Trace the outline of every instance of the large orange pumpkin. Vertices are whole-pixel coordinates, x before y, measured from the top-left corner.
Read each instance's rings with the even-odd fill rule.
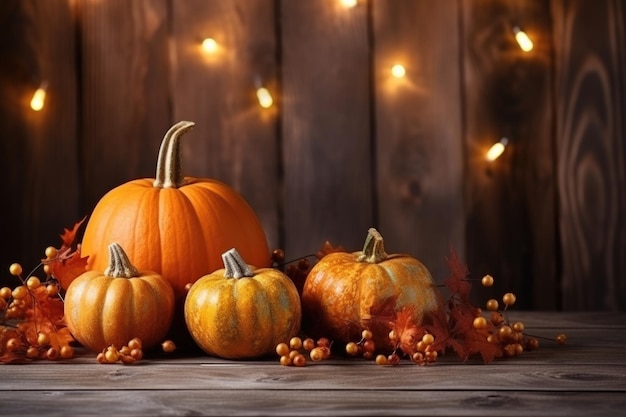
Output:
[[[225,267],[202,277],[191,286],[185,300],[184,315],[189,332],[200,348],[212,355],[232,359],[254,358],[273,353],[277,344],[289,339],[299,332],[301,321],[301,305],[297,288],[287,275],[274,268],[256,268],[247,264],[235,248],[223,253]]]
[[[245,258],[259,267],[270,266],[271,259],[265,234],[260,221],[251,207],[234,189],[214,179],[183,177],[180,144],[180,137],[194,126],[193,122],[182,121],[171,127],[163,139],[159,153],[155,179],[149,178],[132,180],[109,191],[97,204],[88,221],[82,241],[82,256],[88,255],[88,270],[103,270],[108,262],[105,256],[107,242],[117,242],[123,247],[137,268],[158,272],[171,282],[178,299],[182,299],[185,293],[185,286],[206,274],[222,267],[220,254],[235,246]]]
[[[91,350],[97,352],[111,345],[121,348],[131,339],[137,337],[141,339],[143,348],[148,350],[162,340],[168,332],[174,316],[175,301],[174,292],[168,281],[155,272],[137,270],[131,263],[120,244],[114,243],[108,246],[110,263],[104,271],[87,271],[71,282],[67,289],[64,300],[64,318],[71,333],[82,345]]]
[[[406,307],[412,309],[415,323],[420,323],[424,313],[435,310],[440,306],[441,298],[429,271],[418,259],[406,254],[390,254],[385,253],[383,237],[372,227],[368,232],[363,250],[355,252],[334,252],[323,257],[311,270],[307,276],[302,292],[303,326],[305,332],[316,337],[326,337],[339,342],[359,341],[363,329],[371,329],[374,334],[374,341],[379,350],[384,350],[389,347],[388,337],[390,321],[395,319],[395,314]]]

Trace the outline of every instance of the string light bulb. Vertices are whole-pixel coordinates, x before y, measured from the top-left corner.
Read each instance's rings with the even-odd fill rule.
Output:
[[[44,82],[40,87],[36,89],[31,99],[30,104],[31,110],[38,111],[42,110],[45,104],[46,94],[46,85]]]
[[[524,52],[528,52],[532,50],[534,46],[533,42],[523,30],[522,30],[517,26],[513,28],[514,35],[515,33],[515,38],[519,46]]]
[[[502,137],[499,142],[497,142],[491,146],[489,150],[487,151],[486,158],[490,162],[495,160],[502,155],[508,143],[508,138],[504,137]]]
[[[391,70],[391,74],[396,78],[401,78],[405,76],[406,74],[406,70],[404,66],[400,64],[396,64],[392,66]]]
[[[216,41],[212,38],[205,38],[202,42],[201,46],[204,52],[210,54],[217,52],[218,48],[218,45]]]
[[[268,108],[272,106],[274,101],[272,96],[270,92],[267,88],[263,87],[259,87],[256,92],[257,98],[260,106],[264,108]]]
[[[340,3],[344,6],[348,8],[351,8],[357,5],[358,1],[356,0],[340,0]]]

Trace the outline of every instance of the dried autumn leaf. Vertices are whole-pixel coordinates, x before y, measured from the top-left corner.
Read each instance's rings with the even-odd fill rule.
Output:
[[[74,243],[78,230],[83,223],[86,219],[85,215],[80,221],[76,222],[71,230],[65,228],[64,233],[60,235],[63,243],[61,248],[71,247]]]
[[[447,315],[447,314],[442,304],[437,310],[426,312],[422,320],[422,326],[427,332],[433,335],[435,339],[432,348],[435,351],[445,353],[450,337],[450,332]]]
[[[325,241],[323,244],[316,253],[316,258],[320,259],[329,254],[336,252],[346,252],[346,251],[341,245],[334,247],[329,241]]]
[[[88,257],[80,257],[80,248],[78,248],[74,251],[71,251],[71,248],[65,248],[57,257],[51,260],[47,260],[46,263],[49,267],[50,274],[55,278],[56,278],[62,288],[66,289],[73,280],[85,272],[87,264]]]
[[[451,248],[449,258],[446,258],[447,263],[450,273],[449,277],[444,282],[444,284],[453,295],[457,295],[463,302],[468,302],[471,286],[470,282],[468,280],[469,272],[466,265],[460,260],[454,248]]]
[[[370,309],[369,313],[369,317],[363,319],[361,324],[354,323],[356,329],[366,328],[370,330],[375,334],[385,335],[388,334],[393,327],[394,323],[397,319],[396,307],[398,295],[393,296],[385,299],[383,303],[377,305],[373,305]],[[390,347],[392,344],[390,340]]]
[[[416,343],[421,339],[425,332],[415,321],[415,307],[413,306],[403,308],[396,314],[396,320],[393,322],[392,329],[399,339],[398,346],[404,353],[411,355],[415,352]]]
[[[65,228],[64,233],[60,235],[62,242],[62,246],[57,251],[57,255],[53,258],[42,259],[42,263],[48,267],[50,273],[59,283],[63,289],[66,289],[73,280],[84,272],[86,268],[88,257],[80,257],[80,245],[74,243],[79,229],[87,217],[85,217],[73,225],[72,230]]]
[[[87,258],[81,258],[79,244],[73,249],[78,229],[85,219],[80,220],[71,230],[67,229],[60,235],[62,242],[61,248],[57,250],[54,258],[47,258],[42,260],[42,264],[47,266],[46,273],[53,277],[52,282],[41,283],[45,285],[28,286],[28,295],[20,300],[19,313],[10,317],[10,323],[5,321],[9,316],[3,315],[0,328],[0,363],[9,364],[30,362],[38,357],[26,352],[27,347],[36,347],[40,359],[46,358],[48,346],[60,351],[62,347],[67,346],[74,341],[64,319],[64,303],[59,294],[55,291],[49,293],[48,287],[53,284],[66,288],[72,280],[85,271]],[[18,339],[20,347],[8,351],[6,342],[12,338]],[[39,346],[40,342],[39,335],[43,333],[49,337],[49,342],[44,346]],[[19,277],[26,289],[24,284],[28,278]]]

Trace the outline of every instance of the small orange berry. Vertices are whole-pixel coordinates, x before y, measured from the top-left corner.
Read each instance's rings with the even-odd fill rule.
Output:
[[[492,311],[497,311],[499,307],[499,304],[497,300],[495,299],[489,299],[486,304],[486,306],[487,310]]]
[[[516,298],[515,294],[514,294],[510,292],[504,294],[502,299],[503,303],[507,306],[510,306],[516,303]]]
[[[481,282],[484,287],[490,287],[492,286],[494,282],[494,278],[490,275],[486,275],[482,278]]]

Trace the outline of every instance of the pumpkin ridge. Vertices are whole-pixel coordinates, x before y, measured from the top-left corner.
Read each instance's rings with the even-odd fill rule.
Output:
[[[140,275],[146,278],[129,279],[129,282],[132,287],[131,292],[133,300],[129,300],[132,310],[130,311],[141,312],[140,316],[150,316],[156,318],[153,320],[149,320],[143,323],[143,327],[147,328],[147,334],[154,335],[158,333],[158,328],[162,326],[169,328],[170,323],[158,323],[157,319],[160,315],[159,312],[160,308],[166,308],[165,306],[161,307],[157,304],[158,294],[155,288],[159,284],[149,276],[152,272],[141,271]],[[142,342],[149,346],[159,341],[151,337]],[[137,294],[143,294],[148,291],[152,297],[145,297],[141,300],[134,296]],[[134,336],[130,335],[129,339]]]
[[[188,186],[179,188],[180,193],[189,203],[194,209],[188,215],[193,214],[193,218],[198,227],[202,232],[199,237],[203,240],[200,247],[207,248],[207,253],[204,254],[206,261],[203,269],[198,276],[219,269],[224,266],[217,261],[222,258],[218,255],[224,252],[216,248],[215,240],[207,241],[207,236],[222,236],[219,232],[220,222],[216,220],[220,217],[219,211],[215,207],[215,196],[213,190],[205,187],[199,189],[198,185],[204,182],[199,180],[194,188]],[[203,212],[210,211],[211,214],[206,216],[206,218],[201,218],[200,214],[196,207],[203,207]],[[207,192],[211,192],[210,196]]]
[[[242,209],[246,209],[242,203],[246,203],[243,200],[235,199],[231,196],[225,194],[232,194],[231,190],[220,187],[224,184],[218,184],[218,187],[213,189],[214,194],[218,197],[223,204],[228,207],[228,210],[221,210],[220,213],[226,213],[229,217],[228,224],[236,224],[238,229],[250,233],[249,228],[250,224],[244,224],[243,219],[248,217],[251,213],[242,216],[241,213]],[[238,243],[236,250],[244,254],[247,262],[254,263],[255,267],[267,266],[258,263],[256,259],[251,258],[255,251],[250,246],[252,241],[256,241],[256,239],[244,239],[244,241]],[[227,246],[232,246],[230,242],[226,242]],[[237,206],[234,205],[236,201]]]
[[[95,322],[98,326],[98,330],[95,334],[92,332],[86,342],[84,342],[87,346],[100,345],[105,345],[104,338],[98,336],[104,334],[106,323],[104,320],[96,320],[95,317],[99,317],[103,315],[105,310],[105,304],[96,302],[94,301],[104,298],[109,286],[109,278],[104,276],[97,276],[94,280],[98,285],[94,286],[89,284],[92,280],[87,280],[84,284],[88,286],[88,290],[92,291],[97,290],[98,296],[94,298],[93,296],[90,304],[96,306],[98,310],[96,311],[91,311],[86,314],[85,313],[81,314],[81,319],[88,321],[88,324],[82,324],[79,328],[86,328]],[[85,300],[81,299],[80,303],[83,304]],[[89,294],[86,290],[84,294]]]
[[[249,239],[244,239],[243,244],[237,245],[237,250],[244,253],[247,262],[252,265],[258,268],[271,266],[270,256],[265,233],[261,223],[253,208],[241,194],[221,181],[211,180],[211,189],[215,195],[219,197],[230,210],[225,211],[228,215],[234,217],[234,221],[239,225],[240,230],[246,231],[251,238]],[[264,255],[266,253],[265,259],[258,259],[256,254],[259,253],[258,247],[260,243],[262,239]],[[203,188],[208,188],[207,183],[202,184]]]
[[[188,266],[183,260],[190,258],[197,259],[203,259],[209,255],[202,250],[204,241],[204,234],[196,232],[200,225],[196,210],[192,202],[178,189],[162,189],[159,193],[158,213],[155,215],[158,219],[159,244],[155,246],[162,251],[165,244],[171,249],[168,253],[161,252],[158,258],[162,273],[173,285],[178,299],[185,295],[184,287],[188,282],[192,282],[206,272],[206,262],[195,262],[192,266]],[[185,213],[183,220],[174,213]],[[201,238],[203,242],[197,242]]]
[[[259,264],[258,254],[258,242],[261,237],[265,240],[264,231],[254,230],[258,227],[250,222],[244,223],[242,219],[247,219],[251,216],[258,220],[249,205],[233,190],[229,189],[225,184],[218,181],[213,180],[209,182],[199,182],[195,188],[184,187],[180,189],[190,200],[202,201],[205,211],[210,210],[212,215],[207,217],[214,220],[203,219],[200,224],[208,230],[211,236],[216,236],[220,238],[206,243],[215,256],[210,256],[216,260],[220,258],[219,254],[235,246],[237,251],[242,254],[248,263],[257,267],[268,266],[268,262],[264,265]],[[229,236],[243,234],[250,237],[236,242]],[[221,264],[212,262],[209,266],[207,272],[221,268]],[[228,224],[228,232],[219,234],[220,228],[225,228]],[[242,214],[242,208],[248,211]],[[269,261],[269,248],[267,249],[268,257]],[[258,237],[254,236],[258,232]]]
[[[160,206],[160,193],[151,188],[145,188],[136,212],[134,218],[135,218],[133,235],[127,240],[126,245],[132,245],[133,253],[140,253],[138,260],[136,254],[132,262],[142,261],[136,265],[141,270],[150,270],[158,274],[162,274],[163,270],[163,265],[159,260],[163,259],[162,246],[162,239],[158,225],[158,213]],[[139,250],[137,242],[143,242],[142,246]],[[159,264],[158,268],[150,266]]]
[[[258,352],[261,344],[265,341],[253,336],[259,332],[262,334],[267,333],[261,324],[262,321],[256,313],[258,312],[258,307],[262,306],[267,299],[264,287],[253,277],[247,278],[243,277],[232,285],[236,292],[235,297],[234,314],[237,318],[237,324],[238,332],[243,335],[244,343],[248,344],[253,351]]]

